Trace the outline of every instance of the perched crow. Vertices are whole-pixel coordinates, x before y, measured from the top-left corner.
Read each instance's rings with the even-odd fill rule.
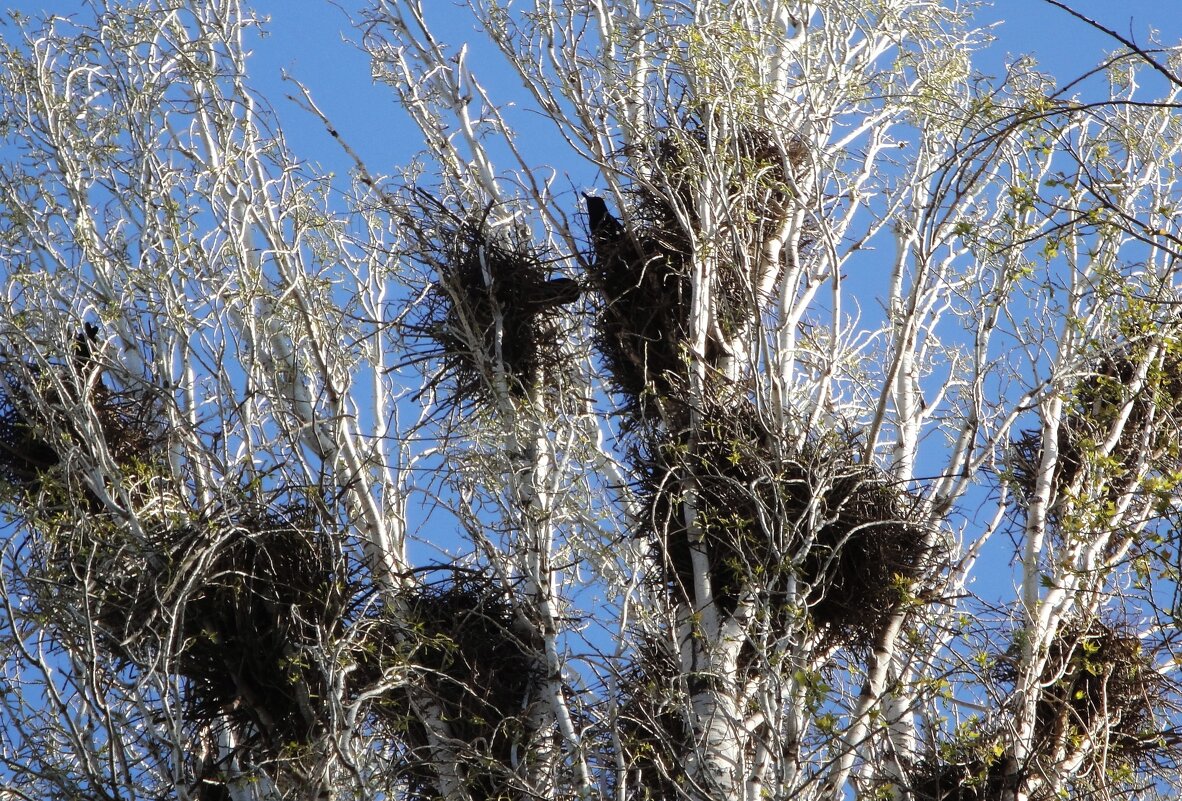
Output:
[[[609,242],[617,239],[625,233],[623,226],[616,217],[611,214],[603,198],[584,193],[589,221],[589,228],[593,239],[602,242]]]
[[[84,322],[83,330],[74,336],[73,355],[73,362],[75,370],[80,374],[86,372],[93,357],[93,343],[97,342],[99,330],[98,326],[89,322]]]
[[[531,304],[541,310],[555,306],[563,306],[570,304],[579,299],[579,295],[583,293],[583,287],[579,287],[579,282],[571,278],[555,278],[538,287],[538,291],[531,300]]]

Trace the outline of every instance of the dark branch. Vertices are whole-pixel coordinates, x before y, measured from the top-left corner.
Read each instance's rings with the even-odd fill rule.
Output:
[[[1088,25],[1114,39],[1140,56],[1153,68],[1164,76],[1168,81],[1176,86],[1182,87],[1182,79],[1175,75],[1165,66],[1155,59],[1144,49],[1128,38],[1105,26],[1093,19],[1077,11],[1059,0],[1043,0],[1043,1],[1064,11]]]

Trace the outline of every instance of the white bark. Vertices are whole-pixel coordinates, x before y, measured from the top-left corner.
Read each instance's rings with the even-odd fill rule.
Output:
[[[978,39],[962,12],[932,1],[616,0],[470,1],[467,9],[524,87],[484,71],[476,44],[440,39],[436,7],[421,0],[375,0],[358,16],[360,45],[422,137],[416,170],[390,177],[355,154],[356,184],[336,183],[290,153],[271,109],[250,90],[251,23],[234,0],[143,2],[135,14],[98,1],[93,14],[9,39],[0,78],[7,150],[0,157],[3,371],[34,390],[11,406],[47,430],[35,441],[11,418],[12,441],[55,462],[1,496],[16,522],[0,573],[1,781],[23,798],[192,796],[197,761],[238,801],[319,796],[343,800],[405,793],[406,752],[380,717],[401,702],[426,743],[421,771],[442,798],[473,798],[482,776],[504,773],[521,797],[638,800],[658,791],[693,801],[907,797],[940,760],[1006,768],[1014,800],[1067,792],[1123,793],[1114,711],[1049,736],[1046,717],[1068,670],[1050,658],[1078,626],[1126,617],[1159,665],[1170,704],[1178,698],[1165,623],[1144,625],[1174,593],[1178,329],[1178,85],[1160,86],[1153,105],[1135,69],[1149,54],[1114,62],[1111,87],[1081,83],[1070,101],[1022,62],[991,88],[971,71]],[[96,611],[113,562],[137,564],[161,533],[197,525],[239,491],[317,506],[348,585],[342,618],[288,653],[303,709],[318,709],[315,732],[266,763],[255,730],[227,728],[247,697],[198,722],[184,706],[186,629],[161,611],[162,646],[138,662],[120,656]],[[502,346],[516,319],[490,295],[492,332],[462,332],[491,378],[478,403],[456,408],[408,325],[438,275],[426,274],[416,190],[462,221],[481,219],[490,241],[532,242],[555,276],[578,279],[582,299],[553,313],[574,367],[542,371],[520,392]],[[669,212],[667,236],[685,239],[690,296],[673,333],[686,397],[658,398],[665,417],[628,428],[615,416],[594,345],[594,250],[572,184],[593,174],[634,245],[657,254],[652,208]],[[469,742],[413,653],[425,643],[408,627],[376,643],[384,616],[405,619],[428,563],[486,568],[513,601],[537,679],[517,714],[489,729],[514,740],[509,765],[467,765],[489,742]],[[817,593],[858,591],[807,573],[839,511],[830,486],[810,490],[800,524],[784,522],[786,463],[800,455],[881,475],[937,566],[891,577],[868,655],[816,622]],[[635,538],[647,499],[629,493],[644,477],[630,446],[686,447],[669,506],[684,528],[687,587],[671,587],[660,544]],[[638,640],[654,634],[676,645],[676,676],[662,678],[656,737],[687,736],[674,760],[627,725],[646,696],[627,666]],[[738,463],[752,451],[774,468],[752,481],[702,461],[698,443],[730,409],[748,410],[772,443],[729,442]],[[160,410],[167,446],[137,461],[113,441],[105,392]],[[86,322],[101,327],[93,366],[78,372],[73,342]],[[88,532],[85,569],[62,561],[73,531]],[[724,546],[754,542],[756,557],[719,565]],[[724,480],[744,502],[719,510],[710,482]],[[544,127],[567,162],[537,163]],[[765,134],[783,157],[753,156],[741,146]],[[1000,699],[995,663],[1012,672],[1014,701]],[[1012,594],[999,600],[997,574],[1013,555]],[[300,106],[341,138],[303,86]],[[509,102],[527,104],[537,123],[521,129]],[[867,542],[852,532],[830,565]],[[198,596],[195,574],[168,579]],[[206,753],[182,740],[199,729]],[[1172,711],[1147,724],[1166,732]]]

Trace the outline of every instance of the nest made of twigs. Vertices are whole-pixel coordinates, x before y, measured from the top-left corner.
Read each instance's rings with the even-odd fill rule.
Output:
[[[31,401],[26,388],[22,386],[21,377],[5,370],[0,377],[0,480],[6,486],[28,491],[35,486],[40,476],[60,462],[58,452],[49,442],[48,435],[31,417]]]
[[[203,515],[174,511],[175,518],[155,522],[142,538],[118,519],[93,517],[84,526],[55,532],[50,539],[46,575],[63,612],[63,626],[77,616],[83,637],[93,622],[103,647],[116,659],[136,666],[157,666],[183,679],[189,720],[228,722],[238,730],[238,740],[260,743],[274,754],[287,744],[308,742],[323,720],[327,677],[318,656],[342,625],[348,583],[317,512],[301,504],[271,507],[248,504]]]
[[[692,301],[691,263],[693,242],[669,215],[669,210],[654,202],[640,204],[629,216],[629,229],[608,212],[601,198],[587,198],[594,258],[590,273],[602,304],[597,317],[595,343],[616,391],[624,398],[624,413],[637,419],[684,393],[689,353],[689,313]]]
[[[146,463],[154,458],[163,439],[159,404],[143,393],[109,389],[100,375],[90,376],[96,368],[93,357],[93,344],[99,328],[88,324],[74,339],[70,360],[44,367],[14,359],[0,362],[0,483],[11,490],[32,494],[45,487],[44,478],[66,460],[68,449],[79,447],[93,451],[99,444],[89,441],[88,418],[92,415],[107,451],[119,463]]]
[[[687,515],[693,510],[693,523],[709,563],[714,598],[731,612],[744,588],[779,587],[792,552],[791,520],[779,504],[785,460],[752,407],[746,406],[734,409],[713,408],[701,415],[700,429],[671,435],[656,434],[656,444],[641,443],[632,454],[644,511],[638,522],[638,534],[651,543],[659,583],[666,584],[675,595],[694,605],[703,601],[694,597],[694,569]]]
[[[1131,404],[1111,457],[1104,460],[1102,473],[1093,477],[1104,482],[1111,496],[1122,494],[1129,479],[1135,478],[1139,454],[1144,453],[1158,469],[1176,466],[1182,458],[1180,447],[1182,426],[1182,356],[1176,344],[1162,349],[1150,366],[1144,382],[1136,395],[1130,396],[1130,388],[1141,365],[1140,356],[1131,348],[1104,355],[1096,360],[1087,377],[1073,390],[1057,433],[1058,456],[1053,475],[1052,514],[1057,501],[1096,460],[1091,455],[1110,435],[1126,404]],[[1033,496],[1043,454],[1042,437],[1039,428],[1022,431],[1011,447],[1008,463],[1009,474],[1023,501]]]
[[[689,723],[687,678],[681,669],[672,643],[652,636],[642,636],[631,665],[625,668],[618,682],[623,691],[618,708],[615,730],[626,766],[627,798],[633,801],[665,801],[687,797],[686,773],[684,767],[685,755],[694,751],[694,736]],[[613,763],[617,755],[613,745],[608,747]]]
[[[1036,713],[1036,737],[1040,744],[1033,752],[1051,752],[1062,743],[1088,738],[1103,754],[1103,758],[1092,762],[1099,765],[1113,765],[1135,763],[1149,757],[1159,746],[1158,732],[1154,728],[1154,713],[1162,696],[1161,680],[1135,632],[1093,620],[1090,624],[1074,623],[1063,626],[1051,642]],[[1016,660],[1001,659],[996,670],[996,679],[1013,685],[1018,680]]]
[[[232,705],[235,716],[250,722],[270,746],[307,742],[323,723],[330,675],[322,662],[327,647],[339,634],[349,597],[348,578],[317,513],[309,507],[298,505],[280,509],[246,509],[213,526],[218,541],[213,551],[201,555],[198,544],[185,561],[194,564],[201,584],[190,578],[181,611],[184,639],[175,650],[176,671],[188,679],[189,704],[193,718],[213,716]]]
[[[658,133],[652,172],[662,183],[637,179],[629,192],[631,202],[622,223],[599,197],[586,198],[593,258],[589,260],[591,277],[600,298],[595,342],[629,419],[642,419],[654,413],[666,419],[677,415],[691,361],[698,358],[715,367],[729,348],[728,339],[756,323],[765,301],[760,288],[772,285],[783,264],[762,264],[762,245],[768,238],[781,236],[796,187],[795,176],[809,159],[806,146],[796,137],[780,143],[771,133],[744,126],[713,148],[708,157],[726,161],[729,182],[721,221],[712,221],[711,241],[704,241],[698,201],[702,188],[701,165],[708,141],[704,127]],[[702,352],[694,352],[691,319],[694,261],[709,249],[718,268],[713,271],[709,289],[711,322]]]
[[[909,771],[908,786],[914,801],[995,801],[1004,797],[1006,793],[1016,791],[1022,783],[1022,774],[1014,769],[1006,757],[993,747],[993,738],[985,738],[974,743],[960,743],[946,753],[934,753],[924,757]]]
[[[1035,713],[1035,738],[1028,762],[1018,765],[1006,747],[1008,735],[998,727],[947,743],[918,760],[908,774],[909,788],[917,801],[991,801],[1011,792],[1026,791],[1032,799],[1107,796],[1121,780],[1121,768],[1147,763],[1160,753],[1164,743],[1154,727],[1154,713],[1162,697],[1161,680],[1133,631],[1093,620],[1090,624],[1071,622],[1061,628],[1050,644]],[[1012,687],[1019,682],[1016,645],[993,667],[992,678]],[[1070,776],[1058,775],[1058,763],[1087,742],[1095,750]]]
[[[438,758],[432,744],[439,737],[461,762],[457,769],[474,801],[516,796],[518,760],[529,757],[531,740],[527,710],[543,677],[541,648],[529,626],[523,626],[520,609],[501,583],[490,575],[456,569],[447,571],[451,576],[404,590],[373,628],[358,660],[361,680],[375,681],[392,667],[398,666],[405,680],[375,701],[373,718],[403,745],[402,773],[413,798],[433,798],[438,796]]]
[[[441,376],[451,383],[452,397],[461,402],[497,397],[502,391],[521,398],[535,389],[543,373],[550,374],[569,368],[571,359],[563,347],[563,329],[558,320],[562,308],[581,299],[581,284],[572,278],[552,276],[552,261],[523,237],[512,234],[506,226],[495,231],[486,216],[458,219],[433,202],[427,212],[437,217],[430,226],[431,236],[424,235],[424,259],[435,273],[435,282],[428,291],[410,333],[433,344],[427,356],[441,360]]]
[[[695,596],[694,551],[702,552],[708,564],[714,602],[732,612],[741,597],[757,598],[782,624],[803,610],[826,642],[868,648],[883,623],[898,610],[912,583],[938,564],[917,498],[872,466],[859,464],[849,456],[849,442],[810,443],[800,452],[787,452],[750,405],[728,405],[704,411],[696,429],[665,437],[633,454],[644,511],[636,532],[652,544],[657,582],[667,587],[674,597],[697,607],[705,600]]]
[[[722,264],[736,268],[754,260],[761,245],[770,238],[781,235],[810,166],[811,150],[802,138],[749,124],[725,125],[691,120],[681,128],[660,130],[651,151],[655,153],[651,180],[640,182],[636,192],[653,195],[647,202],[662,205],[668,216],[678,215],[689,220],[692,231],[699,232],[704,228],[700,205],[708,163],[711,183],[721,183],[721,194],[710,199],[723,240],[718,243]],[[803,231],[802,247],[811,242],[812,231]]]

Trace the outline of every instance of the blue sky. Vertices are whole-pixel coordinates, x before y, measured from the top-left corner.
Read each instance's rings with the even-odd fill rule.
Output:
[[[254,84],[275,103],[290,145],[298,155],[344,173],[351,165],[322,126],[282,97],[291,89],[281,86],[278,75],[285,70],[306,84],[340,133],[367,162],[372,173],[384,173],[407,161],[420,148],[418,134],[399,110],[389,88],[371,86],[368,62],[362,53],[343,41],[355,35],[343,13],[329,4],[309,3],[292,4],[287,0],[261,0],[253,6],[270,17],[270,35],[256,43],[253,70]],[[1002,75],[1005,64],[1022,55],[1033,55],[1042,70],[1066,83],[1095,66],[1107,53],[1119,48],[1119,43],[1042,0],[999,0],[992,6],[983,5],[977,14],[981,25],[988,25],[996,39],[974,64],[985,75]],[[1073,0],[1071,7],[1142,46],[1149,46],[1155,36],[1168,45],[1182,40],[1182,14],[1178,13],[1177,0]],[[448,0],[428,2],[439,39],[454,48],[467,42],[479,54],[481,38],[466,12]],[[492,96],[501,101],[520,98],[515,77],[492,55],[482,60],[470,57],[469,63]],[[985,596],[1012,597],[1006,564],[1013,552],[1001,541],[990,552],[985,584],[976,588]],[[596,180],[586,167],[556,149],[551,165],[560,172],[573,171],[565,180],[576,190]],[[961,513],[972,516],[976,505],[968,498]],[[545,153],[535,155],[545,162]],[[539,134],[539,148],[545,137]]]
[[[275,107],[292,151],[299,157],[343,174],[353,165],[320,122],[285,98],[295,88],[280,79],[285,70],[305,84],[342,137],[364,158],[373,174],[391,173],[420,150],[419,137],[388,88],[373,86],[366,56],[346,40],[357,36],[344,14],[336,5],[318,0],[256,0],[252,5],[269,18],[266,35],[254,41],[250,83]],[[1022,55],[1033,55],[1045,71],[1066,82],[1090,68],[1119,44],[1041,0],[998,0],[994,6],[981,7],[978,19],[993,30],[996,40],[975,64],[985,74],[1000,75],[1006,62]],[[1073,7],[1136,42],[1147,45],[1155,28],[1165,44],[1182,41],[1182,14],[1178,13],[1179,0],[1073,0]],[[453,11],[452,0],[428,0],[435,15],[438,37],[454,47],[471,42],[476,54],[481,37],[463,11]],[[521,97],[514,76],[492,56],[484,61],[470,60],[480,80],[495,98],[507,100]],[[32,12],[41,10],[67,15],[83,8],[82,2],[47,2],[0,0],[0,5]],[[1013,597],[1006,586],[1011,576],[1003,563],[979,572],[997,595]],[[566,168],[578,171],[568,179],[574,189],[582,188],[595,179],[581,163],[562,163],[563,155],[556,150],[553,165],[561,174]],[[1000,563],[1008,559],[1004,544],[989,556]],[[984,597],[992,594],[981,586],[976,588]],[[971,505],[962,510],[972,515]]]

